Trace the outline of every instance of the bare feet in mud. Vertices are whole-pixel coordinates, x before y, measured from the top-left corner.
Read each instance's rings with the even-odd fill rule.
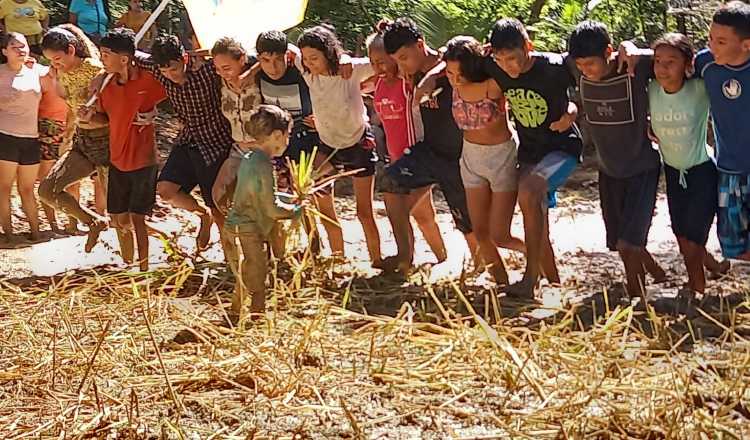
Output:
[[[197,238],[196,244],[198,252],[205,250],[208,246],[210,239],[210,235],[212,222],[212,218],[210,214],[200,215],[200,226]]]
[[[99,236],[102,231],[106,230],[108,226],[106,222],[101,220],[97,220],[89,225],[89,230],[87,235],[87,239],[84,249],[86,253],[90,253],[97,244]]]
[[[407,277],[411,272],[413,268],[411,263],[405,260],[400,259],[396,256],[389,256],[382,260],[380,269],[381,269],[386,273],[399,273]]]
[[[505,292],[508,297],[532,300],[535,300],[536,283],[529,279],[524,277],[521,281],[504,287],[501,291]]]

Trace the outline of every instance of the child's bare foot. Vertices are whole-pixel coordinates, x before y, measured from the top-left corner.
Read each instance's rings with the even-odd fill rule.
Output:
[[[90,253],[98,242],[99,235],[103,231],[108,227],[107,223],[101,220],[96,220],[89,225],[89,230],[87,236],[87,240],[85,246],[85,252]]]
[[[503,289],[507,296],[511,297],[529,299],[534,299],[535,297],[536,282],[534,282],[530,279],[524,277],[521,281],[508,286]]]
[[[659,284],[665,282],[668,278],[666,273],[661,267],[657,266],[651,270],[649,270],[650,275],[654,278],[653,279],[654,284]]]
[[[200,215],[200,226],[197,238],[197,247],[198,251],[205,250],[208,246],[210,239],[210,235],[212,222],[212,218],[210,214]]]
[[[731,262],[728,260],[724,260],[720,262],[717,262],[716,266],[708,268],[709,272],[709,279],[717,279],[726,274],[730,271],[731,267]]]
[[[381,269],[385,272],[392,273],[401,273],[407,276],[411,271],[412,265],[409,261],[401,259],[394,255],[395,256],[389,256],[382,260],[382,265]]]
[[[38,231],[36,232],[30,232],[27,237],[27,241],[31,244],[35,244],[43,242],[46,239]]]
[[[378,258],[380,259],[373,260],[371,266],[372,268],[377,269],[383,269],[384,261],[382,258]]]
[[[436,250],[432,250],[437,260],[437,264],[444,263],[447,259],[447,252],[445,248],[444,247]]]

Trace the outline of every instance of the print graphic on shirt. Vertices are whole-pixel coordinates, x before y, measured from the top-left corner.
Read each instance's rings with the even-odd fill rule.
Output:
[[[725,97],[731,100],[734,100],[740,97],[742,93],[742,87],[740,82],[733,78],[724,82],[722,86],[722,90]]]
[[[659,135],[666,136],[670,138],[679,138],[689,135],[691,127],[687,125],[698,118],[693,111],[687,111],[670,107],[668,111],[664,112],[651,111],[651,116],[652,122],[658,125]],[[687,143],[681,142],[674,145],[681,150],[689,150],[691,146]]]
[[[297,117],[301,115],[302,111],[302,103],[300,95],[300,90],[299,86],[295,84],[285,85],[275,85],[262,80],[261,90],[263,95],[263,101],[267,104],[275,105],[290,112],[293,117]]]
[[[34,17],[35,13],[34,9],[31,7],[20,7],[15,9],[15,17],[17,18],[30,17],[28,18]]]
[[[375,102],[376,111],[382,120],[399,120],[403,118],[405,113],[405,110],[402,104],[398,102],[392,100],[387,97],[384,97],[380,100]]]
[[[505,96],[510,105],[513,116],[517,122],[526,128],[535,128],[541,126],[547,118],[549,111],[549,107],[547,102],[540,94],[533,90],[520,88],[505,90]]]
[[[593,82],[581,77],[581,98],[587,119],[591,123],[597,125],[621,125],[635,122],[635,116],[631,80],[626,74],[605,82]]]

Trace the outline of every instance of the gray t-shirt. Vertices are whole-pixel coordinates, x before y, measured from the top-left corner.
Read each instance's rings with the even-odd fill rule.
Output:
[[[578,71],[574,72],[578,80],[581,100],[591,137],[598,153],[600,170],[610,177],[625,178],[658,168],[660,164],[660,156],[648,137],[648,86],[653,70],[653,61],[651,57],[643,57],[636,67],[635,77],[629,77],[626,73],[620,74],[615,71],[601,81],[592,81],[585,78]]]

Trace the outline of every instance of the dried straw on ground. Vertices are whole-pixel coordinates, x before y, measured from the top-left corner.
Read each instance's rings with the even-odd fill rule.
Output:
[[[449,283],[408,288],[357,281],[324,262],[303,271],[286,269],[275,281],[267,319],[236,329],[214,324],[224,316],[218,299],[228,299],[232,286],[222,267],[183,261],[170,269],[137,275],[99,270],[0,286],[0,438],[158,438],[191,439],[342,438],[580,439],[585,438],[748,438],[750,431],[750,346],[745,336],[750,317],[747,299],[720,303],[714,312],[698,311],[693,321],[620,307],[605,298],[595,306],[583,305],[559,312],[554,318],[516,327],[517,318],[509,318],[505,300],[482,295],[467,298],[457,285]],[[368,316],[357,311],[395,293],[413,301],[393,310],[395,317]],[[697,321],[718,329],[713,340],[701,342]]]

